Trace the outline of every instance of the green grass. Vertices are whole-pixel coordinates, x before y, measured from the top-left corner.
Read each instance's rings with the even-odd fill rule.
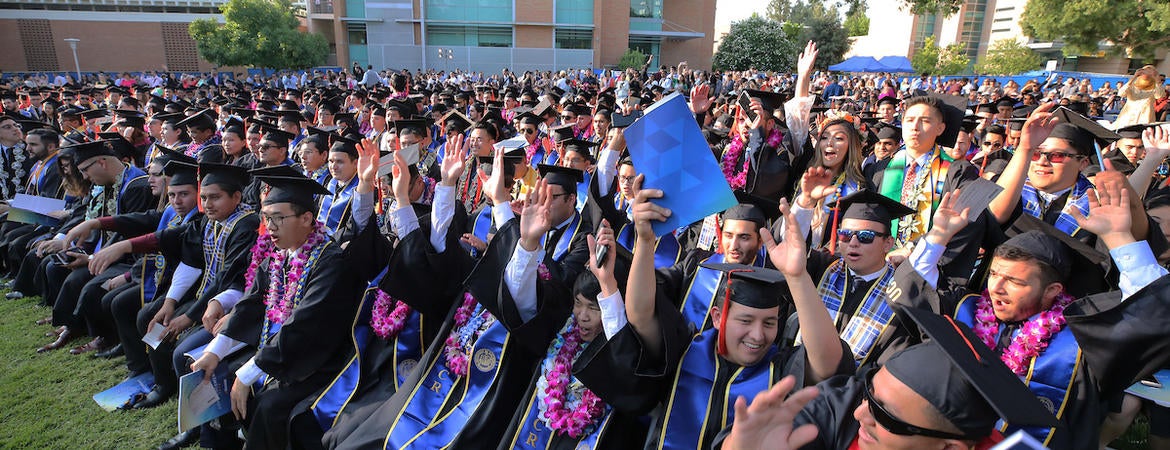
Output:
[[[50,309],[40,306],[39,298],[3,299],[4,290],[0,290],[0,359],[3,363],[0,376],[0,448],[43,449],[137,449],[154,448],[177,432],[175,400],[147,411],[104,411],[92,400],[93,395],[117,384],[127,375],[124,358],[108,360],[93,359],[89,355],[73,356],[65,349],[39,355],[34,350],[51,341],[43,335],[50,330],[50,326],[38,326],[33,322],[50,314]],[[89,338],[79,338],[71,346],[82,345]]]

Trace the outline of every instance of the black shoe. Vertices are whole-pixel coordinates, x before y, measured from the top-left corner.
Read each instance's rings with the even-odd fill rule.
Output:
[[[190,430],[178,434],[168,440],[159,446],[157,450],[173,450],[191,446],[197,443],[200,437],[200,427],[195,427]]]
[[[92,355],[93,358],[109,359],[124,355],[123,348],[121,344],[117,344],[109,348],[109,349],[97,352]]]
[[[156,385],[150,392],[134,403],[133,409],[146,409],[158,406],[164,403],[174,395],[173,392],[165,392]]]

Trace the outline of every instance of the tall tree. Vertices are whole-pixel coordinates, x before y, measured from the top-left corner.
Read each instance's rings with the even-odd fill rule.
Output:
[[[843,25],[849,36],[863,36],[868,34],[870,26],[870,21],[864,8],[853,8],[846,16]]]
[[[966,72],[970,63],[961,44],[953,44],[940,48],[935,41],[934,36],[927,36],[922,48],[916,51],[911,60],[911,64],[914,70],[919,73],[937,75],[951,75]]]
[[[246,66],[275,69],[301,69],[324,64],[328,53],[328,43],[322,35],[302,33],[298,29],[299,23],[290,0],[231,0],[221,7],[224,18],[223,25],[211,19],[202,19],[191,22],[189,32],[195,41],[200,55],[212,63],[223,66]]]
[[[792,36],[786,32],[780,23],[763,18],[756,13],[749,18],[733,23],[727,35],[722,41],[714,56],[713,65],[715,70],[742,70],[753,69],[775,71],[789,71],[794,69],[797,55],[799,50]]]
[[[817,43],[820,52],[814,66],[823,69],[842,60],[845,53],[849,50],[850,44],[848,39],[850,34],[843,26],[839,9],[841,5],[854,5],[853,0],[828,3],[824,0],[770,0],[766,13],[768,18],[780,23],[791,24],[790,28],[798,30],[794,41],[801,45],[810,40]],[[864,10],[864,6],[852,6],[852,8],[860,8]]]
[[[1029,48],[1012,39],[1002,39],[994,42],[986,54],[975,67],[975,72],[980,74],[1001,75],[1011,75],[1038,69],[1042,66],[1045,60]]]
[[[1170,2],[1142,0],[1028,0],[1020,23],[1024,33],[1031,37],[1047,41],[1060,39],[1066,43],[1065,53],[1072,55],[1098,52],[1101,43],[1106,43],[1105,49],[1111,54],[1130,56],[1136,58],[1152,58],[1156,50],[1170,45]]]

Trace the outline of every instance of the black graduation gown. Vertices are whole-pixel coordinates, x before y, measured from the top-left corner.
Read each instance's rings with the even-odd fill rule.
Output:
[[[491,447],[500,439],[500,430],[505,429],[524,395],[524,391],[549,342],[569,313],[568,290],[555,276],[550,280],[537,282],[537,315],[525,323],[520,319],[519,313],[503,280],[504,270],[519,240],[519,219],[514,219],[503,226],[490,244],[484,257],[480,260],[464,285],[479,301],[508,331],[504,345],[511,349],[505,358],[496,362],[499,366],[494,380],[474,413],[460,428],[448,448],[468,448]],[[393,397],[370,411],[353,428],[336,426],[326,434],[324,441],[329,448],[382,448],[399,415],[412,399],[434,364],[445,364],[444,347],[440,342],[451,332],[455,308],[450,306],[447,317],[434,342],[423,355],[411,377]],[[461,395],[453,394],[444,404],[442,412],[449,411],[458,404]],[[467,377],[462,377],[450,392],[463,392]],[[543,263],[552,271],[552,260],[547,254]],[[545,290],[556,290],[557,294],[544,293]],[[563,299],[559,301],[545,301],[548,299]]]
[[[397,241],[397,246],[391,249],[391,241],[379,233],[373,217],[346,247],[350,254],[351,268],[357,270],[362,280],[373,280],[383,268],[388,268],[378,287],[419,313],[419,346],[424,351],[434,340],[448,315],[455,298],[459,298],[461,282],[471,270],[472,262],[458,245],[460,233],[453,225],[448,232],[445,251],[439,254],[430,243],[430,225],[424,215],[418,229]],[[394,370],[396,341],[372,337],[363,354],[359,381],[353,396],[340,410],[330,435],[346,436],[397,391],[398,383]],[[453,221],[458,219],[463,207],[456,202],[456,215]]]
[[[910,332],[902,325],[901,316],[894,314],[889,323],[873,344],[869,352],[863,360],[857,362],[859,366],[858,373],[864,372],[866,367],[874,365],[882,365],[891,356],[908,347],[920,342],[916,332]],[[852,284],[856,280],[856,287],[847,292],[835,323],[838,332],[843,333],[869,290],[878,280],[867,281],[857,278],[849,280]],[[824,251],[813,251],[809,256],[808,262],[806,267],[812,279],[817,280],[818,286],[823,280],[829,265],[839,258]]]
[[[659,403],[666,404],[675,388],[678,373],[689,347],[702,338],[713,339],[718,330],[709,329],[698,335],[693,333],[688,322],[666,297],[659,293],[656,297],[655,314],[659,322],[663,347],[658,355],[647,351],[632,326],[625,327],[588,359],[584,356],[574,365],[575,375],[588,386],[599,386],[594,392],[605,399],[613,399],[612,406],[632,414],[644,414]],[[807,370],[807,356],[803,347],[786,346],[775,350],[769,359],[758,363],[773,365],[770,385],[789,375],[795,376],[801,385],[814,385]],[[697,448],[710,448],[719,431],[732,424],[725,419],[726,411],[733,407],[734,398],[715,395],[708,399],[703,442]],[[740,367],[716,355],[718,361],[714,378],[713,392],[730,392],[729,384]],[[652,424],[645,445],[646,449],[661,449],[665,416],[661,415]],[[841,341],[842,355],[835,372],[840,374],[853,373],[854,365],[847,346]],[[777,337],[784,335],[784,325],[782,321]]]
[[[197,295],[176,305],[175,314],[185,315],[194,323],[200,323],[208,302],[216,295],[228,289],[233,289],[243,292],[245,287],[245,276],[251,260],[251,248],[256,243],[260,219],[258,214],[254,213],[240,219],[231,230],[224,247],[224,256],[213,284],[207,287],[203,296]],[[198,269],[204,269],[206,265],[205,257],[202,245],[204,228],[210,220],[207,216],[203,216],[198,220],[188,221],[184,226],[163,230],[156,233],[159,245],[158,250],[167,260],[169,265],[178,267],[178,261]],[[189,294],[196,293],[203,281],[202,279],[192,287]]]
[[[1170,276],[1163,276],[1122,302],[1119,290],[1077,299],[1065,309],[1065,317],[1084,357],[1080,360],[1068,391],[1068,398],[1058,416],[1063,425],[1052,437],[1049,447],[1060,449],[1097,449],[1100,425],[1108,411],[1107,401],[1143,377],[1148,376],[1170,364],[1170,340],[1166,339],[1166,325],[1170,319],[1170,310],[1165,307],[1170,298]],[[932,288],[910,267],[904,265],[898,271],[891,290],[901,292],[894,301],[900,305],[930,309],[946,315],[953,315],[958,302],[970,293],[961,288]]]

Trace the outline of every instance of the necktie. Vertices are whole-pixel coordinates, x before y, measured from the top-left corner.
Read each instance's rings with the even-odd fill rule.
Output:
[[[917,183],[917,172],[918,166],[916,161],[912,160],[907,163],[901,194],[901,203],[912,206],[918,204],[915,200]]]
[[[1002,353],[1011,343],[1012,337],[1016,330],[1020,328],[1021,324],[1018,322],[1012,322],[1008,323],[1004,323],[1002,327],[1001,332],[997,340],[995,351],[998,353]]]

